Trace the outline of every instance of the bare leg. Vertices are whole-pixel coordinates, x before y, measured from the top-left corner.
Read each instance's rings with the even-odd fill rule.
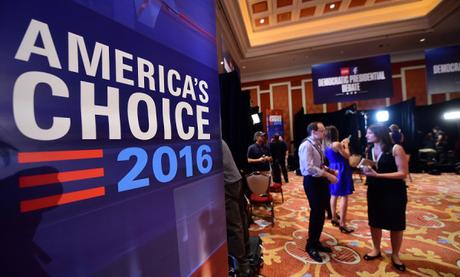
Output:
[[[341,197],[340,214],[340,226],[346,227],[346,216],[348,204],[348,196],[343,196]]]
[[[380,253],[380,249],[382,233],[382,229],[377,228],[373,227],[370,227],[373,244],[373,250],[367,255],[374,256],[375,256],[379,254]]]
[[[398,264],[402,264],[402,263],[399,257],[399,252],[402,244],[403,236],[403,231],[391,231],[390,234],[391,238],[392,252],[392,258],[394,262]]]
[[[338,220],[337,217],[336,208],[337,202],[337,198],[339,197],[331,195],[330,202],[332,217],[333,220]]]

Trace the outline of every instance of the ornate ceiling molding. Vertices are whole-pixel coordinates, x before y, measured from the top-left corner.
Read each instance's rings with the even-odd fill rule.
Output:
[[[219,0],[233,31],[234,37],[238,42],[242,58],[248,58],[308,48],[328,47],[332,44],[346,44],[365,39],[404,35],[410,33],[416,33],[427,32],[451,11],[460,5],[460,1],[422,0],[416,1],[397,2],[393,5],[387,5],[380,8],[368,8],[364,10],[352,11],[344,11],[339,15],[322,16],[317,20],[311,20],[299,23],[294,23],[280,27],[276,27],[254,32],[250,23],[246,0],[232,1]],[[344,4],[349,3],[345,0]]]

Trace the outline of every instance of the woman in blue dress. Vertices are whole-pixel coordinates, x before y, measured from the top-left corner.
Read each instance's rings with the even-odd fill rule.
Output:
[[[349,146],[349,139],[347,138],[339,142],[339,132],[335,126],[327,126],[325,140],[326,146],[325,155],[328,159],[330,168],[336,170],[338,174],[336,183],[330,184],[330,189],[331,197],[330,204],[333,217],[331,221],[333,225],[338,227],[342,233],[352,233],[354,230],[346,226],[346,216],[348,204],[348,196],[353,193],[354,189],[352,175],[352,171],[348,160],[350,156]],[[338,217],[336,211],[337,201],[340,196],[341,201],[340,208],[340,217]]]

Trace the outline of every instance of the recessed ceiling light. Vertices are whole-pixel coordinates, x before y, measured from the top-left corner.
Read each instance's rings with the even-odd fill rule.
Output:
[[[422,38],[418,41],[423,42],[427,39],[423,38]]]
[[[329,7],[331,8],[329,9],[334,9],[336,6],[334,3],[332,5],[331,3]]]
[[[259,20],[260,24],[264,24],[265,20],[265,18],[264,20],[263,18]]]
[[[224,61],[221,61],[220,64],[223,65],[224,63]]]

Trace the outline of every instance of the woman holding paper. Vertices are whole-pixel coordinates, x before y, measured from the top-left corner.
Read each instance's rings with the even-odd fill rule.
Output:
[[[404,150],[400,145],[392,144],[387,127],[383,125],[371,125],[367,131],[366,137],[371,146],[366,150],[367,158],[371,160],[375,163],[375,168],[364,166],[363,172],[367,177],[368,190],[367,193],[369,222],[373,244],[373,250],[364,256],[364,260],[370,261],[381,257],[380,245],[382,234],[382,229],[390,230],[392,250],[392,254],[391,258],[393,266],[400,271],[405,271],[405,266],[400,260],[399,255],[406,223],[405,213],[407,202],[407,192],[406,185],[404,180],[408,172],[408,167],[407,156]]]
[[[354,231],[353,229],[346,226],[346,215],[348,204],[348,195],[352,194],[354,190],[352,175],[352,171],[348,160],[350,156],[349,146],[349,140],[347,137],[339,143],[339,132],[335,126],[327,126],[325,140],[326,146],[325,155],[329,162],[329,167],[334,170],[338,171],[337,182],[330,184],[330,188],[331,196],[330,203],[332,214],[332,218],[331,222],[334,226],[339,227],[340,232],[348,234]],[[340,207],[340,220],[337,216],[336,210],[337,202],[339,196],[341,200]]]

